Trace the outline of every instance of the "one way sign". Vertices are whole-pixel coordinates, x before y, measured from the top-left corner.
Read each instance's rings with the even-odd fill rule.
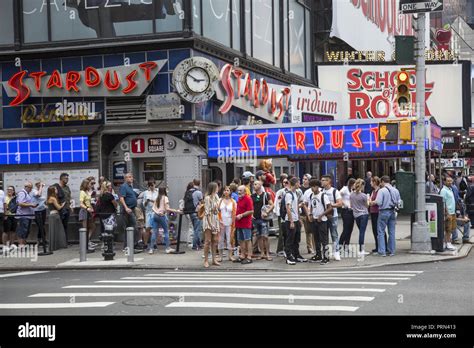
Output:
[[[422,1],[416,0],[400,0],[400,5],[399,9],[402,14],[406,14],[426,12],[439,12],[443,10],[443,0],[426,1],[420,0]]]

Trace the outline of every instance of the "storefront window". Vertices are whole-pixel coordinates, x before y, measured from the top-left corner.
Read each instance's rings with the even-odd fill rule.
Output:
[[[273,37],[272,4],[272,0],[253,0],[252,16],[253,24],[252,28],[253,30],[253,57],[261,60],[269,64],[273,64]]]
[[[231,19],[230,14],[230,0],[202,0],[203,10],[203,28],[204,30],[203,35],[208,38],[216,41],[230,48],[230,39],[231,35],[230,30],[230,23]]]
[[[111,25],[109,15],[104,14],[100,15],[96,9],[86,9],[85,5],[81,6],[77,5],[77,1],[72,4],[70,1],[65,4],[71,4],[66,6],[60,6],[54,2],[50,5],[51,21],[51,37],[52,41],[71,40],[94,38],[100,37],[100,30],[101,26],[98,22],[107,20]],[[108,32],[110,28],[106,25],[104,25],[103,32]]]
[[[202,19],[201,12],[201,1],[199,0],[193,0],[193,30],[198,34],[202,35],[201,26],[201,17]]]
[[[161,9],[157,8],[156,11],[156,32],[166,32],[183,31],[183,21],[184,17],[183,0],[169,0],[167,1],[157,1],[155,6],[159,7],[162,2],[163,4]]]
[[[24,39],[23,37],[25,43],[43,42],[48,41],[47,9],[47,6],[43,6],[36,0],[23,0],[23,7]]]
[[[246,25],[245,31],[246,49],[246,53],[250,55],[252,55],[252,23],[251,4],[251,0],[245,0],[245,27]]]
[[[231,0],[232,2],[232,45],[235,50],[239,50],[240,52],[240,34],[241,30],[240,21],[240,1],[242,0]]]
[[[2,0],[0,3],[0,45],[9,44],[13,44],[14,40],[13,12],[13,0]]]
[[[280,67],[280,54],[281,56],[280,47],[280,21],[279,0],[273,0],[273,4],[274,28],[273,30],[274,34],[274,66],[279,67]]]
[[[304,7],[299,4],[296,0],[290,0],[289,25],[290,49],[289,55],[290,65],[290,71],[301,76],[305,76],[305,24]]]

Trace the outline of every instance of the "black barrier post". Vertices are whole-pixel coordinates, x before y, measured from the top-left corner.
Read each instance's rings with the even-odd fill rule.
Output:
[[[41,239],[43,243],[43,252],[39,253],[38,252],[38,256],[43,256],[52,255],[53,253],[51,250],[47,251],[46,246],[46,242],[47,244],[44,228],[45,223],[43,221],[43,228],[40,228],[41,232],[40,240]],[[50,250],[50,241],[48,244]],[[39,226],[38,227],[39,229]]]
[[[175,251],[170,253],[173,254],[183,254],[186,252],[184,251],[180,251],[180,239],[181,235],[182,219],[183,214],[179,214],[178,227],[177,243],[177,247]]]

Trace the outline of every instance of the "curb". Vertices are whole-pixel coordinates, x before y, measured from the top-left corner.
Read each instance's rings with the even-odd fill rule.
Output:
[[[180,270],[187,271],[202,271],[203,267],[189,266],[171,266],[149,265],[144,264],[140,265],[131,264],[133,265],[101,266],[50,266],[28,267],[0,267],[0,272],[21,271],[49,271],[72,270],[149,270],[153,269],[160,270],[172,270],[176,271]],[[371,268],[387,266],[392,266],[441,262],[451,261],[466,258],[473,247],[473,244],[465,244],[467,246],[464,251],[456,256],[449,256],[449,258],[432,260],[410,261],[398,263],[384,263],[367,265],[340,267],[326,267],[323,269],[333,270],[359,268]],[[276,272],[287,271],[284,269],[253,268],[247,268],[244,270],[253,271]],[[224,268],[219,268],[223,271],[241,271],[244,269],[237,267],[228,267]],[[441,256],[436,254],[435,254],[432,256]],[[298,271],[306,271],[300,269]],[[220,270],[216,268],[213,270]]]

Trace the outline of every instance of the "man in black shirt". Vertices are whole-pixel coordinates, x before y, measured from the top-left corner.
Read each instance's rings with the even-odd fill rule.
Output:
[[[59,204],[65,203],[64,207],[59,211],[60,216],[64,229],[66,236],[66,241],[68,241],[68,233],[67,235],[68,221],[70,216],[71,210],[70,206],[71,198],[71,191],[68,185],[69,178],[69,174],[63,172],[60,176],[60,182],[53,185],[57,190],[57,196]]]

